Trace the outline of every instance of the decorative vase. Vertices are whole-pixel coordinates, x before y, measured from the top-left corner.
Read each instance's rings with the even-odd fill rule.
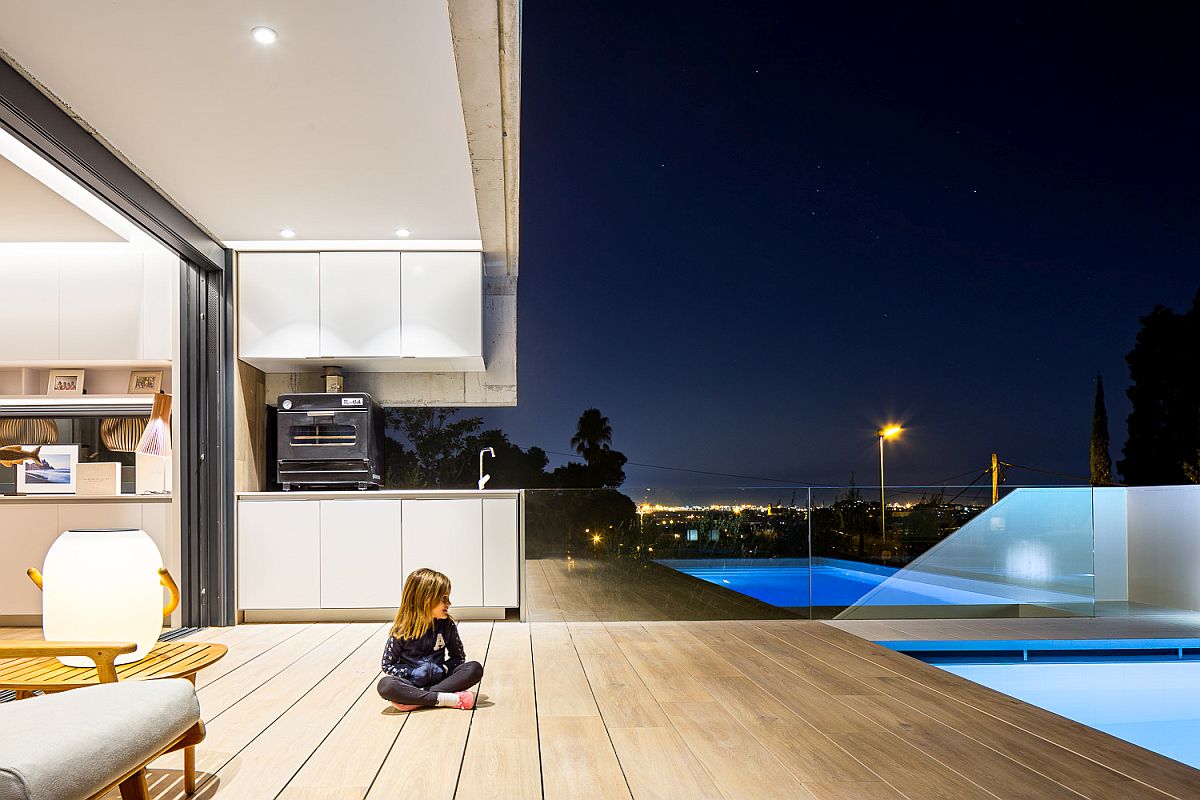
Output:
[[[116,664],[130,663],[144,658],[159,638],[165,613],[161,588],[170,579],[163,569],[161,554],[151,538],[141,529],[80,529],[65,531],[55,540],[46,556],[42,576],[34,577],[35,583],[40,578],[43,591],[43,633],[47,641],[81,641],[134,642],[138,646],[134,653],[117,656]],[[85,657],[67,656],[58,659],[67,666],[92,666],[93,662]]]

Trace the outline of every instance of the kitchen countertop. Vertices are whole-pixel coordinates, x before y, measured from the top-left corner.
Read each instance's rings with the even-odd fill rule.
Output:
[[[116,495],[80,495],[58,494],[34,494],[32,495],[0,495],[0,504],[38,503],[47,504],[82,503],[170,503],[174,498],[170,495],[159,494],[147,495],[128,494]]]
[[[238,492],[238,500],[263,501],[326,499],[459,499],[482,498],[517,498],[522,490],[465,490],[435,489],[423,490],[360,490],[261,492]]]

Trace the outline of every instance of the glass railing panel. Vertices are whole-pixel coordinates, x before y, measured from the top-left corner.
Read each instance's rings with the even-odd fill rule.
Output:
[[[873,553],[889,574],[848,608],[838,613],[839,618],[979,617],[986,616],[1092,616],[1095,612],[1094,546],[1092,490],[1088,487],[1056,487],[1048,488],[1018,488],[1001,497],[999,503],[983,508],[931,547],[917,553],[929,540],[919,531],[947,524],[946,513],[955,514],[938,503],[936,519],[912,522],[915,512],[929,510],[918,504],[907,514],[896,513],[897,521],[881,526]]]
[[[686,488],[618,490],[531,490],[526,492],[526,563],[530,620],[766,619],[808,617],[808,490],[693,489]]]
[[[999,489],[999,502],[993,506],[990,487],[888,487],[882,506],[878,487],[696,488],[529,490],[526,494],[526,544],[530,620],[593,620],[958,617],[1095,614],[1096,597],[1092,492],[1088,487]],[[1101,580],[1107,598],[1119,595],[1120,578],[1107,566]]]
[[[856,605],[904,567],[955,533],[984,509],[990,501],[990,488],[975,486],[889,486],[882,497],[878,485],[813,489],[812,576],[812,617],[833,618]]]

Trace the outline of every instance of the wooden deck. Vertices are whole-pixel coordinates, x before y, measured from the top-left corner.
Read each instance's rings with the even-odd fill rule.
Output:
[[[818,621],[739,622],[461,623],[468,655],[485,663],[481,705],[473,712],[439,709],[392,715],[374,691],[386,626],[379,624],[258,625],[202,631],[194,638],[228,644],[229,656],[197,676],[208,738],[197,750],[201,798],[292,798],[345,800],[367,798],[801,798],[875,800],[1094,798],[1098,800],[1200,797],[1200,772],[976,685]],[[182,798],[180,757],[167,757],[153,764],[149,782],[155,798]]]
[[[526,560],[528,596],[527,618],[533,622],[624,621],[743,619],[753,620],[796,619],[797,614],[652,562],[623,560],[542,558]]]

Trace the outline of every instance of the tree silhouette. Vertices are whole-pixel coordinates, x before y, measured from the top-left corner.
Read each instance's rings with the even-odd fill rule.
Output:
[[[582,413],[577,424],[577,430],[570,443],[577,453],[584,457],[587,462],[591,463],[592,457],[598,450],[605,449],[611,446],[612,438],[612,430],[609,420],[597,408],[589,408]]]
[[[411,447],[411,455],[405,462],[401,480],[411,487],[450,487],[475,484],[470,439],[483,423],[481,417],[454,418],[458,412],[455,408],[405,407],[386,409],[387,427],[398,429]]]
[[[1200,449],[1200,295],[1198,291],[1189,310],[1181,314],[1159,305],[1142,318],[1134,348],[1126,357],[1132,383],[1127,393],[1132,405],[1128,421],[1128,436],[1118,468],[1127,483],[1135,485],[1167,485],[1187,482],[1185,466],[1196,463]]]
[[[1096,391],[1094,404],[1090,450],[1090,465],[1091,485],[1096,486],[1112,485],[1112,461],[1110,453],[1110,442],[1107,415],[1102,378],[1098,372],[1096,379]]]
[[[570,442],[575,451],[584,457],[584,464],[572,462],[555,469],[549,477],[550,485],[565,488],[614,488],[620,486],[625,480],[623,468],[628,458],[621,452],[611,449],[612,428],[608,419],[597,408],[589,408],[582,413],[577,424],[577,430]]]

